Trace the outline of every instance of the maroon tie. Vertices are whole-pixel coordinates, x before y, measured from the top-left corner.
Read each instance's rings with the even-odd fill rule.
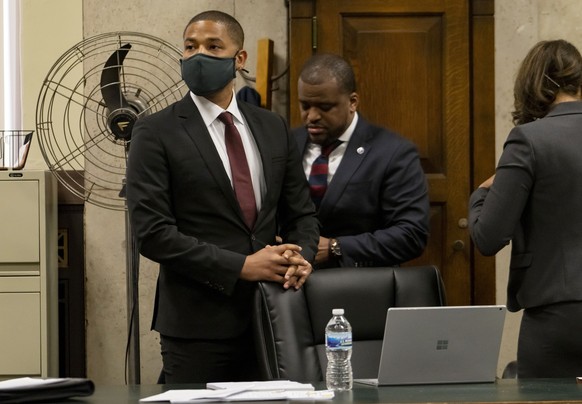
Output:
[[[218,119],[225,124],[225,139],[227,152],[230,164],[234,191],[248,226],[251,230],[254,226],[257,215],[256,202],[249,168],[240,134],[234,124],[232,114],[225,111],[218,116]]]

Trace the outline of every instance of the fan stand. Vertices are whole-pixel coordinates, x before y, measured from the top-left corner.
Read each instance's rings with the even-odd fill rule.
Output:
[[[127,384],[132,385],[141,384],[140,363],[139,307],[139,254],[136,241],[133,235],[129,218],[129,214],[125,197],[125,179],[123,179],[123,185],[120,196],[124,197],[126,202],[125,219],[126,247],[126,289],[128,337],[126,353],[127,353],[127,361],[126,365],[127,375]]]

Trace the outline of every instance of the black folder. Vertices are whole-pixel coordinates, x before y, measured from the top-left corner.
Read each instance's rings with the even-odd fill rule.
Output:
[[[47,384],[6,388],[0,388],[0,403],[4,404],[19,403],[25,403],[44,402],[75,397],[88,396],[92,395],[94,391],[94,384],[91,380],[83,378],[66,378],[62,379],[55,379],[55,381]]]

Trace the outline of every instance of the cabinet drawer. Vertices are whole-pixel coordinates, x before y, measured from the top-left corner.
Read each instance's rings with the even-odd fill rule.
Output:
[[[0,336],[0,376],[8,375],[12,376],[23,375],[41,375],[41,336],[40,293],[0,293]]]
[[[0,263],[38,263],[40,259],[40,234],[39,181],[0,181],[0,222],[2,226],[2,232],[0,232]]]

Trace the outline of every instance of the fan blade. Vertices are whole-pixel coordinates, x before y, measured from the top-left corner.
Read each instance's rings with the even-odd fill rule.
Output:
[[[128,108],[130,107],[121,89],[120,82],[120,70],[124,60],[128,52],[131,48],[131,44],[127,43],[114,52],[108,59],[105,64],[101,75],[101,79],[100,83],[102,96],[105,103],[110,112],[114,111],[120,108]]]

